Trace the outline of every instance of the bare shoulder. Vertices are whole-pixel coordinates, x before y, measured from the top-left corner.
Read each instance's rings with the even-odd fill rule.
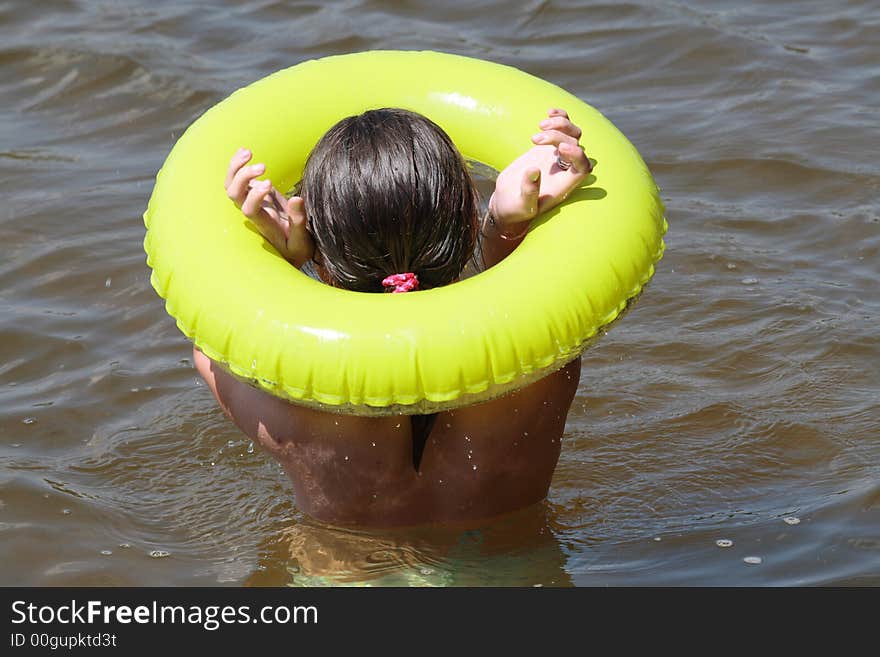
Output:
[[[313,409],[291,403],[254,387],[235,377],[196,348],[193,352],[195,367],[211,390],[223,410],[244,433],[271,451],[281,445],[289,443],[307,443],[324,441],[328,443],[362,442],[365,437],[387,434],[401,420],[393,417],[366,417],[336,414]]]
[[[484,518],[535,503],[546,497],[560,453],[566,418],[578,386],[581,362],[578,358],[558,371],[536,382],[494,400],[441,413],[427,441],[420,469],[436,518],[457,520]]]
[[[522,417],[526,416],[534,418],[539,417],[545,421],[560,419],[564,420],[577,389],[581,370],[581,358],[576,358],[555,372],[533,383],[493,400],[443,413],[448,417],[477,426],[490,424],[497,430],[499,424],[520,424]]]

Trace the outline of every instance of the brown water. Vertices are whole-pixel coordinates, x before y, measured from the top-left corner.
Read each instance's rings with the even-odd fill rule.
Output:
[[[880,584],[880,377],[878,253],[880,249],[880,46],[880,6],[875,2],[466,3],[432,2],[222,3],[13,0],[0,5],[0,585],[265,585],[340,583],[471,585],[759,585]],[[661,186],[670,224],[665,259],[636,307],[584,356],[584,373],[568,422],[562,455],[547,503],[478,528],[370,534],[342,531],[311,522],[298,511],[282,472],[226,421],[192,370],[188,346],[148,283],[141,218],[158,168],[187,124],[238,87],[305,59],[373,48],[436,49],[510,64],[561,85],[602,111],[637,145]]]

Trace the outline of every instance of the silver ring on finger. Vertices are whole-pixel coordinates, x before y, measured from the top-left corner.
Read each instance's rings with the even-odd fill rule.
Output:
[[[561,155],[557,154],[556,161],[557,166],[562,170],[567,170],[572,166],[572,162],[562,159]]]

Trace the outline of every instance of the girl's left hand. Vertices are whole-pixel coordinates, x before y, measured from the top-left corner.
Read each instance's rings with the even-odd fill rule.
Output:
[[[592,170],[592,165],[579,143],[583,131],[571,122],[566,112],[561,109],[550,109],[547,118],[539,123],[540,132],[532,136],[532,142],[536,145],[514,161],[500,173],[496,181],[495,191],[490,199],[489,208],[499,229],[517,229],[516,224],[529,221],[562,202],[572,191],[578,187]]]

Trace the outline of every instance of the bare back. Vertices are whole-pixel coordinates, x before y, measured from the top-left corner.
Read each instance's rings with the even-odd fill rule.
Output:
[[[292,481],[296,504],[307,514],[326,522],[377,527],[478,520],[527,506],[545,498],[559,456],[565,420],[579,382],[581,364],[580,357],[541,380],[498,399],[429,416],[360,417],[320,411],[286,402],[236,379],[199,351],[194,349],[195,365],[228,416],[250,437],[281,463]]]

